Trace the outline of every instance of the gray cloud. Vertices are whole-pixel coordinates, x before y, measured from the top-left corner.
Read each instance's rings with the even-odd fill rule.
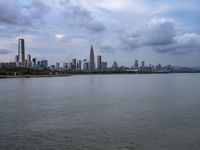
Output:
[[[85,28],[94,33],[98,33],[103,32],[106,28],[103,23],[102,23],[94,18],[89,11],[85,8],[84,9],[80,3],[76,4],[72,4],[70,0],[59,0],[60,4],[63,5],[64,9],[63,13],[65,21],[71,26],[85,27]]]
[[[120,36],[122,47],[125,50],[131,51],[143,47],[148,47],[159,53],[163,53],[182,54],[186,54],[195,51],[200,51],[200,38],[199,34],[189,33],[179,36],[176,33],[175,23],[173,20],[162,18],[159,19],[154,19],[149,22],[145,27],[135,30],[130,30]]]
[[[109,41],[105,41],[101,43],[100,46],[101,51],[107,53],[113,53],[116,49],[117,48],[113,45],[116,45]]]
[[[85,26],[91,31],[95,33],[103,32],[106,28],[103,24],[98,21],[90,21],[88,25]]]
[[[31,9],[31,14],[32,18],[39,19],[41,19],[45,14],[49,12],[50,8],[51,7],[47,5],[44,1],[40,0],[32,0],[31,3],[32,8]]]
[[[31,18],[28,18],[24,13],[23,15],[22,9],[17,3],[16,1],[12,2],[5,0],[1,0],[0,3],[0,11],[1,9],[0,18],[0,22],[3,23],[18,25],[29,25],[31,24],[30,19]]]
[[[180,36],[176,36],[174,39],[175,41],[174,43],[169,45],[165,47],[164,46],[156,49],[154,49],[158,52],[164,53],[169,52],[175,54],[186,54],[197,51],[198,52],[200,52],[200,35],[193,33],[187,33],[185,34]]]
[[[3,55],[7,54],[12,53],[12,51],[7,49],[1,49],[0,47],[0,54]]]
[[[32,26],[36,20],[40,20],[44,14],[48,12],[49,8],[45,3],[44,1],[34,0],[33,0],[30,2],[30,6],[23,6],[18,0],[14,1],[2,0],[0,2],[0,11],[1,9],[0,18],[0,23],[2,23],[14,25],[19,25]]]

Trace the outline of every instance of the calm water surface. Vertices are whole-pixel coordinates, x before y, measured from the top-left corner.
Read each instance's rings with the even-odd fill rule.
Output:
[[[97,150],[200,150],[200,74],[164,74],[162,75],[101,75],[75,76],[59,78],[42,78],[20,79],[0,79],[0,150]]]

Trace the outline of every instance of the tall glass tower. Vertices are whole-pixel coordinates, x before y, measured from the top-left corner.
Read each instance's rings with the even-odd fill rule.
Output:
[[[19,39],[18,42],[18,62],[23,65],[24,65],[25,61],[25,44],[24,39]]]
[[[89,64],[89,70],[90,72],[94,72],[95,70],[95,66],[94,53],[93,47],[92,45],[90,51]]]
[[[101,57],[99,54],[97,57],[97,71],[100,72],[102,68],[101,65],[102,64]]]

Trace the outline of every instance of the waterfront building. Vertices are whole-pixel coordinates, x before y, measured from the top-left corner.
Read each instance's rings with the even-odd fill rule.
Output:
[[[60,70],[60,63],[58,61],[56,64],[56,70]]]
[[[48,66],[48,60],[41,60],[41,62],[40,67],[45,68],[49,67]]]
[[[93,47],[92,45],[90,51],[89,64],[89,70],[90,72],[94,72],[95,70],[95,66],[94,53]]]
[[[70,70],[72,70],[73,69],[73,65],[70,61],[67,65],[67,69]]]
[[[18,61],[21,67],[24,67],[25,61],[25,43],[24,39],[19,39],[18,42]]]
[[[18,60],[18,55],[15,55],[14,58],[14,62],[16,62],[17,63],[19,59]]]
[[[143,60],[141,63],[141,67],[145,67],[145,62]]]
[[[39,60],[37,63],[37,68],[40,68],[41,66],[41,62]]]
[[[139,69],[139,64],[138,60],[135,60],[134,67],[134,69]]]
[[[144,67],[140,67],[140,70],[138,71],[142,72],[149,73],[153,71],[152,67],[146,66]]]
[[[32,60],[33,63],[33,67],[36,68],[37,66],[37,60],[38,59],[34,58]]]
[[[118,69],[118,65],[116,61],[114,61],[112,67],[112,71],[117,71]]]
[[[100,72],[102,67],[101,64],[102,64],[102,60],[100,55],[98,55],[97,58],[97,71]]]
[[[103,62],[101,63],[102,69],[103,73],[104,72],[108,70],[107,63],[108,62]]]
[[[163,68],[161,64],[158,64],[156,67],[156,72],[162,72],[163,70]]]
[[[89,70],[89,63],[87,62],[85,63],[84,64],[84,71],[88,72]]]
[[[54,71],[56,70],[56,66],[55,65],[51,65],[50,68],[53,72]]]
[[[31,55],[29,54],[27,54],[26,57],[26,63],[27,67],[32,67]]]
[[[81,60],[79,60],[77,61],[76,70],[80,71],[82,68]]]
[[[4,63],[0,63],[0,68],[13,68],[17,67],[16,64],[16,62],[6,62]]]
[[[65,61],[63,64],[63,69],[65,69],[65,71],[68,67],[68,65]]]
[[[72,64],[71,68],[72,70],[76,70],[76,66],[77,62],[75,58],[73,59],[72,60]]]

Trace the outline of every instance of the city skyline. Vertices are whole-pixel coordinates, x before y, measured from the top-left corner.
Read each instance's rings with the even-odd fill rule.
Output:
[[[200,11],[198,7],[200,5],[200,1],[194,0],[188,1],[184,0],[180,2],[174,1],[156,0],[152,2],[144,0],[139,1],[133,0],[126,0],[122,1],[118,0],[105,0],[101,1],[97,0],[93,1],[89,0],[77,1],[70,0],[42,1],[35,0],[26,2],[21,0],[12,1],[0,0],[0,7],[2,11],[2,15],[0,15],[0,62],[8,62],[13,60],[13,56],[16,52],[18,46],[16,42],[19,38],[26,39],[28,45],[26,45],[26,51],[39,59],[47,59],[51,65],[57,62],[64,62],[76,58],[83,60],[88,57],[88,48],[92,43],[95,48],[95,54],[100,55],[111,65],[114,60],[121,64],[127,66],[132,66],[135,60],[145,60],[146,63],[159,64],[171,64],[177,66],[200,66],[200,32],[199,27],[200,21],[199,17]]]
[[[9,62],[4,62],[0,63],[0,68],[8,68],[12,69],[16,68],[27,69],[32,69],[40,71],[44,70],[48,70],[61,72],[64,71],[81,73],[85,72],[86,73],[97,73],[116,72],[114,73],[121,72],[143,73],[168,73],[173,71],[173,67],[170,64],[162,66],[162,64],[154,65],[156,64],[151,64],[145,65],[145,61],[141,61],[141,65],[139,65],[139,60],[135,60],[135,61],[134,65],[130,66],[126,66],[119,64],[115,61],[113,62],[111,66],[109,66],[107,61],[102,61],[102,56],[100,55],[95,56],[94,52],[93,45],[91,45],[89,55],[89,57],[82,60],[75,58],[74,58],[70,61],[66,62],[66,61],[61,63],[64,65],[60,65],[60,62],[56,62],[56,64],[49,64],[49,62],[47,59],[39,60],[31,55],[31,54],[26,53],[25,43],[24,39],[20,38],[19,40],[18,38],[18,54],[14,56],[14,57],[13,61]],[[26,59],[25,57],[26,54]]]

